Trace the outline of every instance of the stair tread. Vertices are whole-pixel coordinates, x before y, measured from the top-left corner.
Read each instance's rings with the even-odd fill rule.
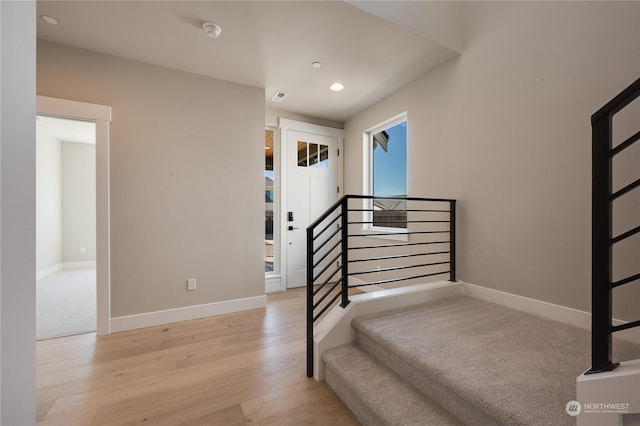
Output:
[[[438,404],[427,397],[410,384],[375,360],[354,343],[326,351],[322,356],[327,373],[327,381],[331,386],[332,382],[331,373],[338,376],[342,386],[336,386],[335,390],[364,424],[370,416],[376,419],[374,423],[388,425],[437,425],[444,426],[462,424]],[[370,410],[370,413],[362,413],[358,415],[360,410]],[[353,402],[354,397],[358,398],[360,402]],[[359,403],[365,405],[358,407]]]
[[[415,386],[422,389],[419,381],[426,380],[424,387],[433,388],[433,382],[442,389],[449,389],[490,418],[504,424],[574,424],[575,419],[565,413],[565,404],[575,398],[575,380],[590,364],[590,333],[580,329],[467,296],[456,296],[418,306],[355,319],[356,338],[364,347],[402,375],[400,364],[406,363],[408,375],[425,377],[405,377]],[[620,346],[622,354],[637,353],[637,346],[625,342]]]

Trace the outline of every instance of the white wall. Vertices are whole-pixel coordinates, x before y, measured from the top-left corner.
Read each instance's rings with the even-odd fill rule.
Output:
[[[5,425],[26,425],[35,424],[35,193],[35,71],[36,3],[31,1],[25,2],[13,2],[1,1],[0,6],[0,225],[0,340],[0,424]]]
[[[61,244],[62,236],[61,199],[62,195],[61,178],[61,142],[51,134],[42,121],[36,121],[37,131],[36,136],[36,273],[59,265],[62,261],[62,253]]]
[[[110,129],[111,275],[111,317],[119,317],[264,295],[263,235],[264,225],[264,90],[55,44],[38,41],[37,90],[40,95],[112,106],[113,118]],[[187,278],[198,278],[198,291],[186,292]]]
[[[67,142],[62,142],[62,168],[61,172],[62,192],[61,210],[62,214],[62,237],[61,242],[63,263],[96,261],[96,157],[94,144]],[[80,250],[84,248],[84,253]]]
[[[471,283],[590,312],[590,170],[591,140],[590,115],[640,75],[640,3],[590,2],[469,2],[464,5],[464,26],[467,32],[462,55],[349,120],[345,125],[346,137],[345,180],[348,194],[362,192],[362,131],[405,110],[409,120],[409,193],[415,196],[455,198],[459,200],[458,278]],[[640,288],[622,289],[614,304],[616,317],[627,320],[636,319],[640,306]],[[637,209],[633,216],[640,217]]]

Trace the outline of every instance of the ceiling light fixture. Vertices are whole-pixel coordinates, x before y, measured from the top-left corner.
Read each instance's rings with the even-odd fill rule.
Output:
[[[331,85],[330,88],[333,91],[341,91],[344,89],[344,85],[342,83],[336,82]]]
[[[312,63],[312,67],[315,68],[319,68],[323,65],[319,62],[316,61]]]
[[[216,24],[208,22],[205,22],[202,27],[204,31],[208,34],[208,36],[212,38],[216,38],[221,34],[222,30],[220,26]]]
[[[50,16],[46,15],[42,15],[41,18],[43,21],[49,24],[54,25],[58,24],[58,20]]]

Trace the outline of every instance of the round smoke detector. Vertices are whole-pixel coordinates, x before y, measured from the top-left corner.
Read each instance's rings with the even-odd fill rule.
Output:
[[[221,34],[222,30],[220,26],[216,24],[208,22],[205,22],[202,27],[204,31],[208,34],[208,36],[212,38],[216,38]]]

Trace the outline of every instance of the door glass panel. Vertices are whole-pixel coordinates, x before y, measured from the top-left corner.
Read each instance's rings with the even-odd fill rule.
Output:
[[[297,144],[298,156],[298,166],[301,167],[307,167],[308,163],[307,150],[308,143],[300,141],[299,140]]]
[[[319,160],[318,151],[318,144],[309,144],[309,166],[312,167],[317,167],[317,164]]]
[[[317,167],[320,168],[325,169],[329,168],[329,147],[326,145],[319,145],[320,149],[319,156],[319,162]]]
[[[265,249],[264,258],[265,272],[269,272],[274,271],[274,256],[275,252],[274,247],[274,203],[275,199],[274,194],[275,183],[274,166],[274,131],[267,129],[265,132]]]

